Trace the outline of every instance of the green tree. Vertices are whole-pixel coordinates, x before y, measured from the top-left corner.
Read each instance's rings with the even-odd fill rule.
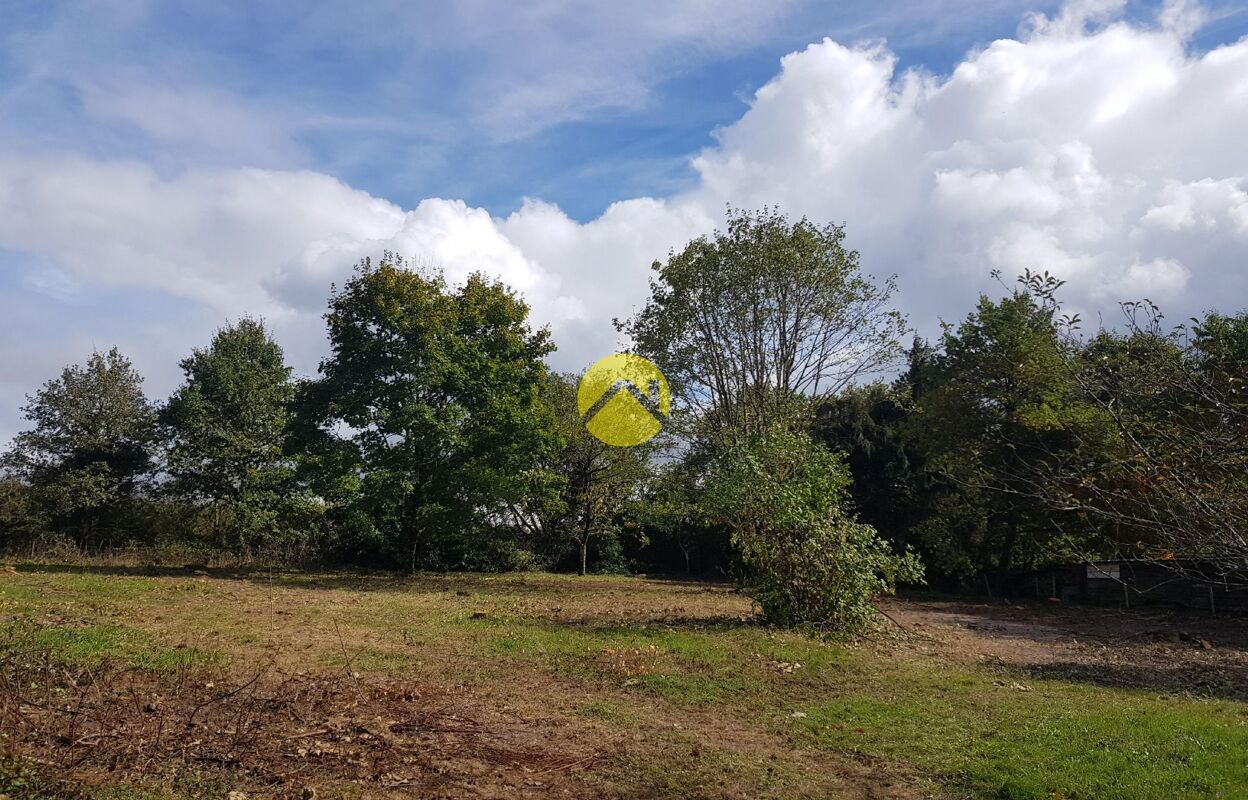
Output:
[[[33,505],[31,488],[15,477],[0,477],[0,553],[11,550],[36,538],[46,527],[46,520],[41,519],[38,510]]]
[[[259,320],[245,318],[218,331],[207,349],[197,349],[180,363],[186,380],[172,395],[161,415],[167,446],[168,492],[197,506],[218,544],[240,550],[277,542],[288,542],[306,524],[309,505],[295,482],[295,464],[286,447],[294,388],[283,352]]]
[[[875,528],[899,549],[909,545],[911,532],[928,515],[934,477],[927,468],[922,448],[909,434],[912,402],[908,381],[901,380],[891,387],[880,382],[848,387],[840,393],[823,401],[817,408],[813,425],[813,437],[834,452],[843,452],[852,478],[850,492],[860,519]]]
[[[709,466],[697,451],[686,451],[680,459],[668,460],[655,468],[642,487],[637,516],[648,558],[662,569],[678,568],[687,573],[718,568],[727,573],[731,569],[733,556],[727,528],[708,519],[701,502],[704,480]]]
[[[1093,526],[1062,528],[1052,509],[1035,501],[1033,476],[1042,465],[1059,462],[1077,446],[1069,431],[1089,417],[1090,409],[1073,396],[1073,376],[1066,364],[1072,353],[1057,334],[1052,310],[1029,291],[1016,291],[996,302],[981,296],[977,309],[956,327],[945,326],[942,351],[923,378],[929,382],[910,421],[912,436],[924,445],[926,458],[946,485],[935,501],[935,514],[916,528],[929,560],[948,573],[965,575],[994,568],[1003,574],[1013,569],[1070,557],[1072,544],[1090,545],[1097,532]]]
[[[462,287],[451,289],[440,275],[415,272],[403,259],[387,254],[379,263],[361,262],[351,280],[331,297],[327,318],[332,355],[320,364],[321,378],[304,389],[305,406],[322,433],[322,441],[310,448],[320,463],[340,470],[331,482],[339,503],[334,516],[349,536],[413,567],[483,566],[490,524],[545,484],[540,464],[552,445],[550,424],[539,395],[547,372],[542,359],[553,350],[547,331],[529,329],[527,305],[504,286],[474,273]]]
[[[94,546],[114,540],[124,526],[124,516],[150,469],[155,413],[142,391],[142,379],[130,362],[114,347],[106,353],[94,352],[85,365],[70,366],[30,397],[23,411],[32,428],[15,436],[13,447],[4,457],[4,465],[31,489],[30,502],[53,529],[71,534],[81,546]]]
[[[900,353],[899,338],[906,326],[903,317],[888,306],[895,286],[891,278],[878,285],[861,271],[857,252],[846,248],[844,227],[833,225],[818,226],[804,218],[794,223],[775,209],[757,212],[729,211],[727,229],[695,240],[663,263],[655,262],[649,302],[634,318],[616,326],[630,334],[638,353],[654,361],[666,376],[683,410],[692,416],[702,436],[732,439],[771,429],[778,421],[802,414],[804,398],[828,396],[866,375],[890,368]]]
[[[576,396],[577,380],[574,375],[550,375],[544,395],[559,443],[546,467],[558,480],[558,493],[555,503],[544,503],[541,524],[546,531],[574,545],[577,554],[579,574],[587,574],[591,543],[608,543],[619,536],[626,507],[635,496],[648,472],[649,446],[615,447],[604,443],[590,433],[577,410]]]
[[[756,435],[727,449],[707,488],[704,503],[712,518],[728,527],[746,568],[745,586],[769,622],[781,625],[809,625],[842,632],[858,630],[869,624],[876,614],[872,601],[877,594],[891,593],[897,581],[920,581],[922,567],[911,552],[898,557],[870,526],[858,522],[843,509],[850,478],[842,459],[801,434],[779,430]]]
[[[1078,400],[1093,410],[1086,419],[1063,427],[1075,445],[1068,458],[1052,461],[1031,460],[1020,470],[1034,488],[1029,497],[1047,509],[1100,526],[1118,554],[1159,558],[1176,570],[1212,583],[1244,584],[1248,557],[1248,384],[1244,378],[1248,357],[1248,314],[1226,315],[1214,312],[1174,328],[1163,327],[1161,313],[1154,304],[1145,301],[1123,303],[1127,323],[1118,331],[1100,330],[1086,343],[1077,337],[1074,323],[1054,326],[1068,347],[1067,371],[1073,376]],[[1020,279],[1055,316],[1061,310],[1055,294],[1060,284],[1027,273]]]

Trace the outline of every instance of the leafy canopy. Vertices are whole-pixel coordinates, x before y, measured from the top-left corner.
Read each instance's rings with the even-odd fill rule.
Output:
[[[864,375],[888,368],[900,353],[898,341],[906,325],[903,317],[888,306],[895,285],[891,278],[878,285],[861,271],[857,252],[846,248],[844,227],[833,225],[819,226],[804,218],[794,222],[776,210],[765,209],[756,213],[729,210],[727,230],[694,240],[664,263],[654,262],[650,300],[634,318],[616,326],[630,334],[638,352],[655,362],[666,376],[686,411],[692,413],[704,435],[748,434],[764,430],[801,407],[800,397],[821,397],[837,391]]]
[[[728,448],[707,488],[704,504],[713,518],[728,526],[746,568],[745,587],[760,606],[767,621],[781,625],[810,625],[846,633],[866,627],[877,615],[872,601],[877,594],[892,592],[896,581],[920,581],[922,569],[913,553],[897,556],[870,526],[857,522],[843,510],[850,479],[841,455],[832,453],[802,434],[775,429]]]
[[[527,305],[503,285],[473,273],[462,287],[450,287],[441,275],[412,269],[404,260],[389,254],[378,263],[361,262],[351,280],[332,296],[327,316],[331,354],[320,366],[321,377],[304,392],[310,410],[334,454],[323,461],[342,471],[336,486],[349,489],[339,504],[362,545],[394,559],[403,554],[410,567],[481,566],[480,538],[486,522],[528,496],[539,483],[539,461],[552,445],[550,425],[538,395],[547,372],[542,359],[553,350],[547,330],[530,330]]]
[[[29,398],[23,413],[32,427],[15,437],[13,448],[4,456],[4,465],[35,491],[34,503],[53,527],[66,530],[78,536],[80,543],[96,543],[113,535],[118,512],[135,493],[151,468],[150,446],[154,435],[154,410],[142,392],[142,379],[129,360],[114,347],[106,353],[94,352],[85,365],[69,366]]]
[[[161,414],[167,443],[166,464],[169,493],[197,505],[209,517],[219,544],[236,547],[248,547],[291,537],[305,520],[296,512],[308,503],[299,501],[293,458],[285,452],[294,388],[282,349],[258,320],[245,318],[218,331],[207,349],[197,349],[181,363],[186,382],[174,392]]]

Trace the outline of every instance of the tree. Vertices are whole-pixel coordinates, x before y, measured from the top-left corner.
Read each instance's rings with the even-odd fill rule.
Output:
[[[710,467],[697,451],[687,451],[678,459],[665,461],[654,470],[643,485],[637,513],[638,522],[651,561],[669,569],[676,565],[685,572],[704,571],[716,566],[726,572],[730,570],[733,556],[729,535],[725,527],[708,519],[701,502],[705,476]]]
[[[242,549],[290,538],[307,519],[297,512],[309,508],[294,480],[295,464],[285,449],[294,389],[281,347],[271,338],[261,321],[245,318],[218,331],[207,349],[197,349],[181,363],[186,382],[174,392],[161,414],[167,444],[166,469],[170,477],[166,487],[172,495],[195,504],[208,519],[219,544]]]
[[[546,504],[542,525],[565,541],[570,540],[577,547],[580,575],[587,574],[591,541],[607,539],[618,534],[620,516],[648,473],[648,455],[651,449],[645,445],[630,447],[615,447],[604,443],[590,433],[576,409],[576,377],[568,375],[551,375],[545,393],[559,443],[548,466],[549,471],[560,478],[558,502]]]
[[[1078,337],[1078,320],[1060,317],[1061,305],[1056,296],[1062,283],[1028,273],[1019,280],[1046,305],[1055,320],[1054,333],[1068,343],[1069,355],[1064,364],[1080,399],[1095,413],[1089,421],[1063,429],[1076,445],[1067,458],[1027,461],[1019,470],[1032,500],[1057,513],[1107,527],[1120,555],[1157,558],[1177,570],[1207,581],[1243,585],[1248,564],[1248,387],[1244,378],[1248,362],[1248,313],[1229,316],[1213,312],[1167,331],[1160,310],[1149,301],[1123,303],[1125,324],[1120,331],[1101,330],[1085,342]]]
[[[1059,419],[1066,410],[1061,347],[1053,330],[1051,316],[1030,293],[1016,291],[996,303],[981,295],[977,309],[956,327],[946,325],[940,352],[912,426],[934,468],[950,483],[950,492],[938,500],[936,517],[920,530],[944,570],[965,574],[994,568],[1003,574],[1043,557],[1040,549],[1057,532],[1047,511],[1020,490],[1018,465],[1044,458],[1047,453],[1064,447]]]
[[[94,352],[85,365],[70,366],[29,398],[23,414],[33,427],[15,437],[13,448],[4,456],[4,465],[31,489],[31,501],[53,528],[72,533],[80,545],[95,545],[110,540],[117,532],[124,510],[150,471],[155,412],[142,392],[142,378],[115,346],[106,353]]]
[[[752,436],[748,441],[729,446],[709,483],[704,502],[711,517],[729,528],[748,572],[743,582],[769,622],[784,626],[807,625],[844,632],[862,629],[876,616],[872,601],[877,594],[891,593],[897,581],[919,581],[922,570],[913,554],[896,555],[871,527],[856,521],[842,509],[850,479],[841,456],[827,451],[809,438],[790,431],[778,430]]]
[[[16,548],[19,544],[33,540],[46,527],[46,520],[42,519],[38,509],[34,507],[31,488],[15,477],[0,477],[0,552],[5,552]]]
[[[410,567],[482,566],[484,529],[511,505],[524,501],[541,482],[540,463],[553,444],[540,392],[547,372],[542,359],[553,350],[547,331],[532,331],[527,324],[528,306],[506,287],[479,274],[471,275],[463,286],[452,290],[440,275],[412,270],[404,260],[388,253],[377,265],[363,260],[351,280],[331,297],[327,320],[332,354],[320,364],[320,378],[304,389],[305,408],[320,430],[323,440],[312,448],[320,462],[341,471],[330,481],[341,495],[335,516],[363,546],[376,546],[384,556],[405,561]]]
[[[801,397],[823,397],[867,375],[890,367],[900,352],[898,340],[905,327],[904,319],[888,305],[895,286],[891,277],[880,286],[862,274],[857,253],[844,247],[844,227],[833,225],[818,226],[804,218],[794,223],[775,209],[753,213],[729,210],[727,230],[695,240],[663,263],[655,262],[649,301],[635,317],[616,326],[631,336],[638,353],[654,361],[666,376],[684,410],[694,416],[705,435],[732,439],[766,430],[802,406]]]
[[[834,452],[844,452],[851,477],[850,495],[861,520],[871,525],[899,549],[909,545],[911,530],[928,516],[933,478],[927,467],[921,446],[909,435],[913,401],[907,381],[903,380],[891,387],[879,382],[861,386],[852,386],[825,400],[817,408],[813,425],[813,438]]]
[[[1098,532],[1093,525],[1064,530],[1051,508],[1036,502],[1025,473],[1037,465],[1061,460],[1076,447],[1069,430],[1088,417],[1089,408],[1072,396],[1071,376],[1064,365],[1071,353],[1055,333],[1053,312],[1028,291],[1016,291],[996,302],[981,296],[977,309],[956,327],[946,326],[942,342],[943,350],[924,374],[926,385],[911,424],[912,435],[923,445],[928,462],[947,486],[935,500],[935,515],[916,527],[929,555],[948,573],[964,575],[993,568],[1003,575],[1012,569],[1068,559],[1073,551],[1067,533],[1076,537],[1078,547],[1095,546]]]

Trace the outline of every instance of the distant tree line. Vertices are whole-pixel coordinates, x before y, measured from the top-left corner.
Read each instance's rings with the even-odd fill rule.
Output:
[[[206,552],[418,570],[651,570],[714,573],[737,578],[773,622],[852,628],[867,624],[873,597],[907,581],[952,588],[1044,564],[1125,555],[1204,562],[1226,581],[1248,563],[1248,387],[1248,316],[1212,313],[1171,330],[1149,303],[1126,304],[1123,325],[1086,334],[1061,310],[1059,280],[1030,272],[998,299],[986,298],[933,342],[908,337],[906,321],[892,306],[895,283],[865,275],[841,228],[763,211],[730,211],[726,227],[656,262],[647,304],[616,327],[668,377],[676,402],[663,434],[641,447],[611,448],[589,434],[575,407],[577,376],[551,372],[545,360],[555,348],[548,331],[531,327],[525,302],[507,286],[476,273],[457,287],[393,254],[362,262],[327,302],[328,353],[314,378],[295,378],[261,319],[232,321],[181,362],[185,380],[165,402],[151,402],[133,365],[115,348],[68,367],[27,399],[27,425],[0,462],[0,545],[10,551],[58,541],[86,550],[127,545],[190,545]]]

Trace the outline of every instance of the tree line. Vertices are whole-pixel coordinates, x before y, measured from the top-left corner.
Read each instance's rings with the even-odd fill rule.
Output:
[[[1213,313],[1172,328],[1147,301],[1123,304],[1123,324],[1088,332],[1061,308],[1059,280],[1029,272],[928,341],[912,335],[894,304],[895,282],[866,275],[844,229],[766,210],[729,212],[726,226],[655,263],[647,303],[616,326],[633,348],[665,372],[676,402],[662,434],[639,448],[611,448],[589,434],[575,407],[577,376],[552,372],[545,362],[556,346],[547,330],[533,328],[521,296],[479,273],[458,286],[393,254],[360,263],[343,286],[332,288],[325,317],[330,352],[312,378],[296,378],[263,320],[244,318],[228,324],[181,362],[185,380],[163,403],[150,401],[131,362],[115,348],[68,367],[27,398],[24,429],[0,461],[0,545],[9,550],[60,540],[88,550],[125,544],[190,545],[209,552],[417,570],[662,570],[727,574],[740,580],[772,621],[855,627],[870,620],[870,598],[906,581],[951,588],[1049,564],[1126,555],[1162,559],[1231,580],[1248,563],[1248,425],[1244,368],[1248,357],[1248,316]]]

